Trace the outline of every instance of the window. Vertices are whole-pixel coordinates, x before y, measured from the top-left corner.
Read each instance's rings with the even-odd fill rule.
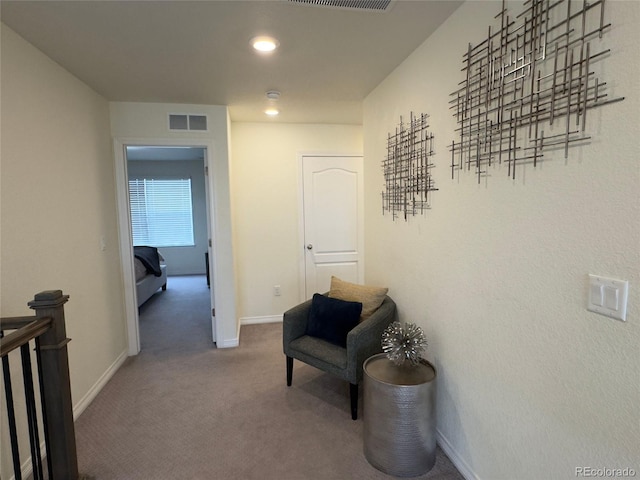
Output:
[[[144,178],[129,180],[129,192],[133,238],[133,246],[146,245],[158,247],[194,246],[191,186],[191,179],[155,179]]]

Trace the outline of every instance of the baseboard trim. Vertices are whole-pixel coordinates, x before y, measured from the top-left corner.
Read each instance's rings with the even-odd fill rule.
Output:
[[[25,460],[21,466],[21,478],[26,479],[30,479],[33,473],[32,458],[31,454],[26,460]],[[40,445],[41,459],[43,466],[46,464],[46,446],[45,441],[42,441]],[[8,480],[15,480],[15,474]]]
[[[283,315],[271,315],[269,316],[264,316],[242,317],[240,319],[240,324],[243,325],[259,324],[274,323],[281,323],[283,320]]]
[[[238,337],[230,339],[216,342],[216,346],[219,348],[229,348],[238,347],[239,345],[239,339]]]
[[[216,348],[233,348],[239,346],[240,330],[240,322],[238,322],[237,325],[235,338],[220,340],[216,341]]]
[[[73,412],[74,422],[82,414],[117,371],[127,358],[127,350],[124,350],[116,359],[112,365],[104,372],[98,380],[83,397],[73,408]],[[25,460],[21,466],[21,474],[22,478],[30,478],[33,473],[32,458],[30,454],[29,457]],[[43,464],[46,462],[46,446],[43,440],[40,445],[41,457]],[[15,474],[9,479],[15,480]]]
[[[480,480],[480,478],[462,458],[456,451],[448,440],[437,427],[436,430],[437,443],[456,467],[462,476],[467,480]]]
[[[127,358],[128,357],[127,350],[124,350],[116,359],[111,366],[107,369],[93,386],[89,390],[78,403],[74,406],[73,410],[74,422],[83,412],[89,406],[99,393],[122,365]]]

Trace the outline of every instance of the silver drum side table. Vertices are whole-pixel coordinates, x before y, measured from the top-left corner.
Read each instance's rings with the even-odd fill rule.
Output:
[[[436,449],[435,426],[435,388],[436,368],[423,358],[418,366],[403,365],[397,366],[382,353],[372,356],[364,362],[364,396],[363,400],[364,414],[364,453],[369,463],[379,470],[391,475],[403,477],[418,476],[427,472],[434,466]]]

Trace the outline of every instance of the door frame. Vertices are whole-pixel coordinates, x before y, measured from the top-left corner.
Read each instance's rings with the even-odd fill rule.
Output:
[[[333,152],[329,153],[317,152],[302,152],[298,154],[298,239],[299,251],[298,260],[298,295],[300,303],[306,300],[306,262],[305,239],[304,191],[304,171],[303,166],[304,158],[309,157],[357,157],[362,159],[363,163],[363,176],[364,174],[364,157],[362,153],[337,153]],[[359,218],[359,235],[362,240],[361,243],[362,261],[360,266],[362,278],[364,278],[364,218]],[[364,192],[360,192],[362,205],[364,210]],[[361,216],[364,217],[364,211]]]
[[[128,191],[128,177],[127,158],[125,150],[127,146],[181,146],[205,149],[206,155],[204,164],[209,172],[213,172],[213,155],[214,147],[213,142],[186,138],[175,139],[161,138],[115,138],[113,142],[114,148],[117,206],[123,284],[128,343],[128,356],[134,356],[140,352],[140,342],[139,319],[135,287],[135,275],[131,226],[131,218]],[[210,231],[216,232],[216,221],[212,175],[205,175],[205,189],[207,193],[207,212],[215,212],[207,217],[207,221]],[[219,284],[214,260],[215,254],[209,244],[209,265],[212,278],[211,303],[215,306],[216,289]],[[211,315],[213,343],[220,338],[216,318]]]

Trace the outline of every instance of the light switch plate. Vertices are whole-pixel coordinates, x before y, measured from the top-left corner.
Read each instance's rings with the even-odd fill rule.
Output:
[[[626,321],[626,312],[628,292],[628,281],[613,279],[595,275],[589,274],[589,290],[587,310],[591,311],[619,320]]]

